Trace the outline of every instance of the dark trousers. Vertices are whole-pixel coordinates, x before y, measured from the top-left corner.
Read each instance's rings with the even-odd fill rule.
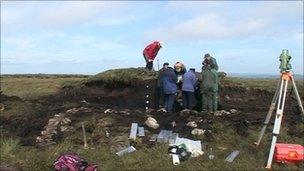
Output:
[[[192,109],[194,101],[194,92],[183,91],[182,93],[183,105],[183,109]]]
[[[164,100],[164,106],[167,112],[172,112],[173,108],[173,106],[175,98],[175,94],[164,94],[165,100],[164,98],[165,102]]]
[[[144,53],[143,56],[146,62],[146,70],[147,68],[150,72],[153,68],[153,61],[149,62],[148,57],[148,55],[147,57]]]
[[[164,95],[162,87],[156,87],[155,96],[156,102],[156,106],[155,106],[156,108],[163,107],[164,107]]]

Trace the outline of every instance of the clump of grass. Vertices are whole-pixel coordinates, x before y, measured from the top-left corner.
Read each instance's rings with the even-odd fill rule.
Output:
[[[5,138],[1,137],[0,144],[1,153],[0,154],[0,162],[11,164],[14,164],[13,161],[15,161],[16,156],[15,156],[17,151],[20,149],[20,141],[18,139],[10,138]]]
[[[14,152],[20,148],[20,141],[18,139],[8,138],[3,138],[0,140],[1,146],[1,156],[9,155],[14,153]]]

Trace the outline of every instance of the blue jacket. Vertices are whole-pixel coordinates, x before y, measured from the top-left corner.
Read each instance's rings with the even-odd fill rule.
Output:
[[[173,69],[174,68],[169,67],[167,68],[163,71],[162,79],[164,80],[162,82],[164,94],[173,94],[177,93],[177,87],[176,83],[177,81],[177,77]]]
[[[197,80],[198,80],[194,72],[193,71],[190,71],[186,72],[183,76],[183,80],[182,91],[193,92],[195,91],[196,83],[197,85]]]

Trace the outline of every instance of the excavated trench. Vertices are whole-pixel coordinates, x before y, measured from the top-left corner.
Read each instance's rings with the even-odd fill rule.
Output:
[[[109,116],[102,111],[109,108],[117,110],[127,110],[129,114],[118,112],[110,116],[114,118],[116,123],[107,127],[113,135],[119,135],[123,133],[128,133],[129,130],[124,128],[129,127],[132,122],[144,123],[146,116],[144,112],[146,104],[145,101],[146,94],[149,94],[150,99],[149,108],[155,108],[155,91],[156,79],[148,80],[133,80],[127,83],[121,82],[114,82],[110,84],[106,84],[101,81],[92,82],[83,84],[77,87],[63,87],[57,94],[30,101],[23,101],[15,97],[9,97],[2,94],[1,101],[7,109],[13,108],[16,102],[27,106],[23,112],[27,112],[27,116],[23,115],[4,117],[1,114],[1,123],[2,129],[7,131],[11,135],[21,137],[23,145],[34,145],[36,138],[44,128],[50,118],[56,114],[68,110],[63,104],[67,102],[73,102],[79,107],[84,106],[88,108],[93,112],[89,115],[95,117],[96,120]],[[219,94],[220,92],[219,110],[226,110],[235,109],[242,114],[238,115],[216,117],[209,115],[198,115],[208,122],[205,126],[208,127],[212,122],[221,121],[230,122],[235,128],[240,135],[246,135],[246,127],[250,124],[261,124],[265,117],[272,99],[273,93],[264,90],[248,88],[229,84],[221,84]],[[286,120],[291,124],[299,119],[300,115],[300,111],[297,107],[297,103],[294,97],[288,94],[287,98],[285,111],[286,115]],[[161,125],[168,126],[168,115],[157,112],[151,113],[158,120]],[[70,116],[73,124],[89,117],[80,113]],[[92,128],[87,128],[93,132],[96,127],[96,123]],[[184,127],[180,127],[179,130],[184,131],[189,131]],[[196,109],[200,108],[200,102],[198,101]],[[96,136],[94,140],[98,141],[101,137]],[[179,122],[185,122],[182,117]]]

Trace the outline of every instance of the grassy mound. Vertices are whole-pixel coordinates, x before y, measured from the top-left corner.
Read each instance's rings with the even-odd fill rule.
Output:
[[[128,86],[135,86],[146,80],[155,79],[157,74],[153,73],[147,73],[149,72],[142,68],[127,68],[125,69],[120,69],[110,70],[97,74],[94,76],[85,81],[84,84],[87,86],[100,86],[102,85],[108,88],[122,88]]]

